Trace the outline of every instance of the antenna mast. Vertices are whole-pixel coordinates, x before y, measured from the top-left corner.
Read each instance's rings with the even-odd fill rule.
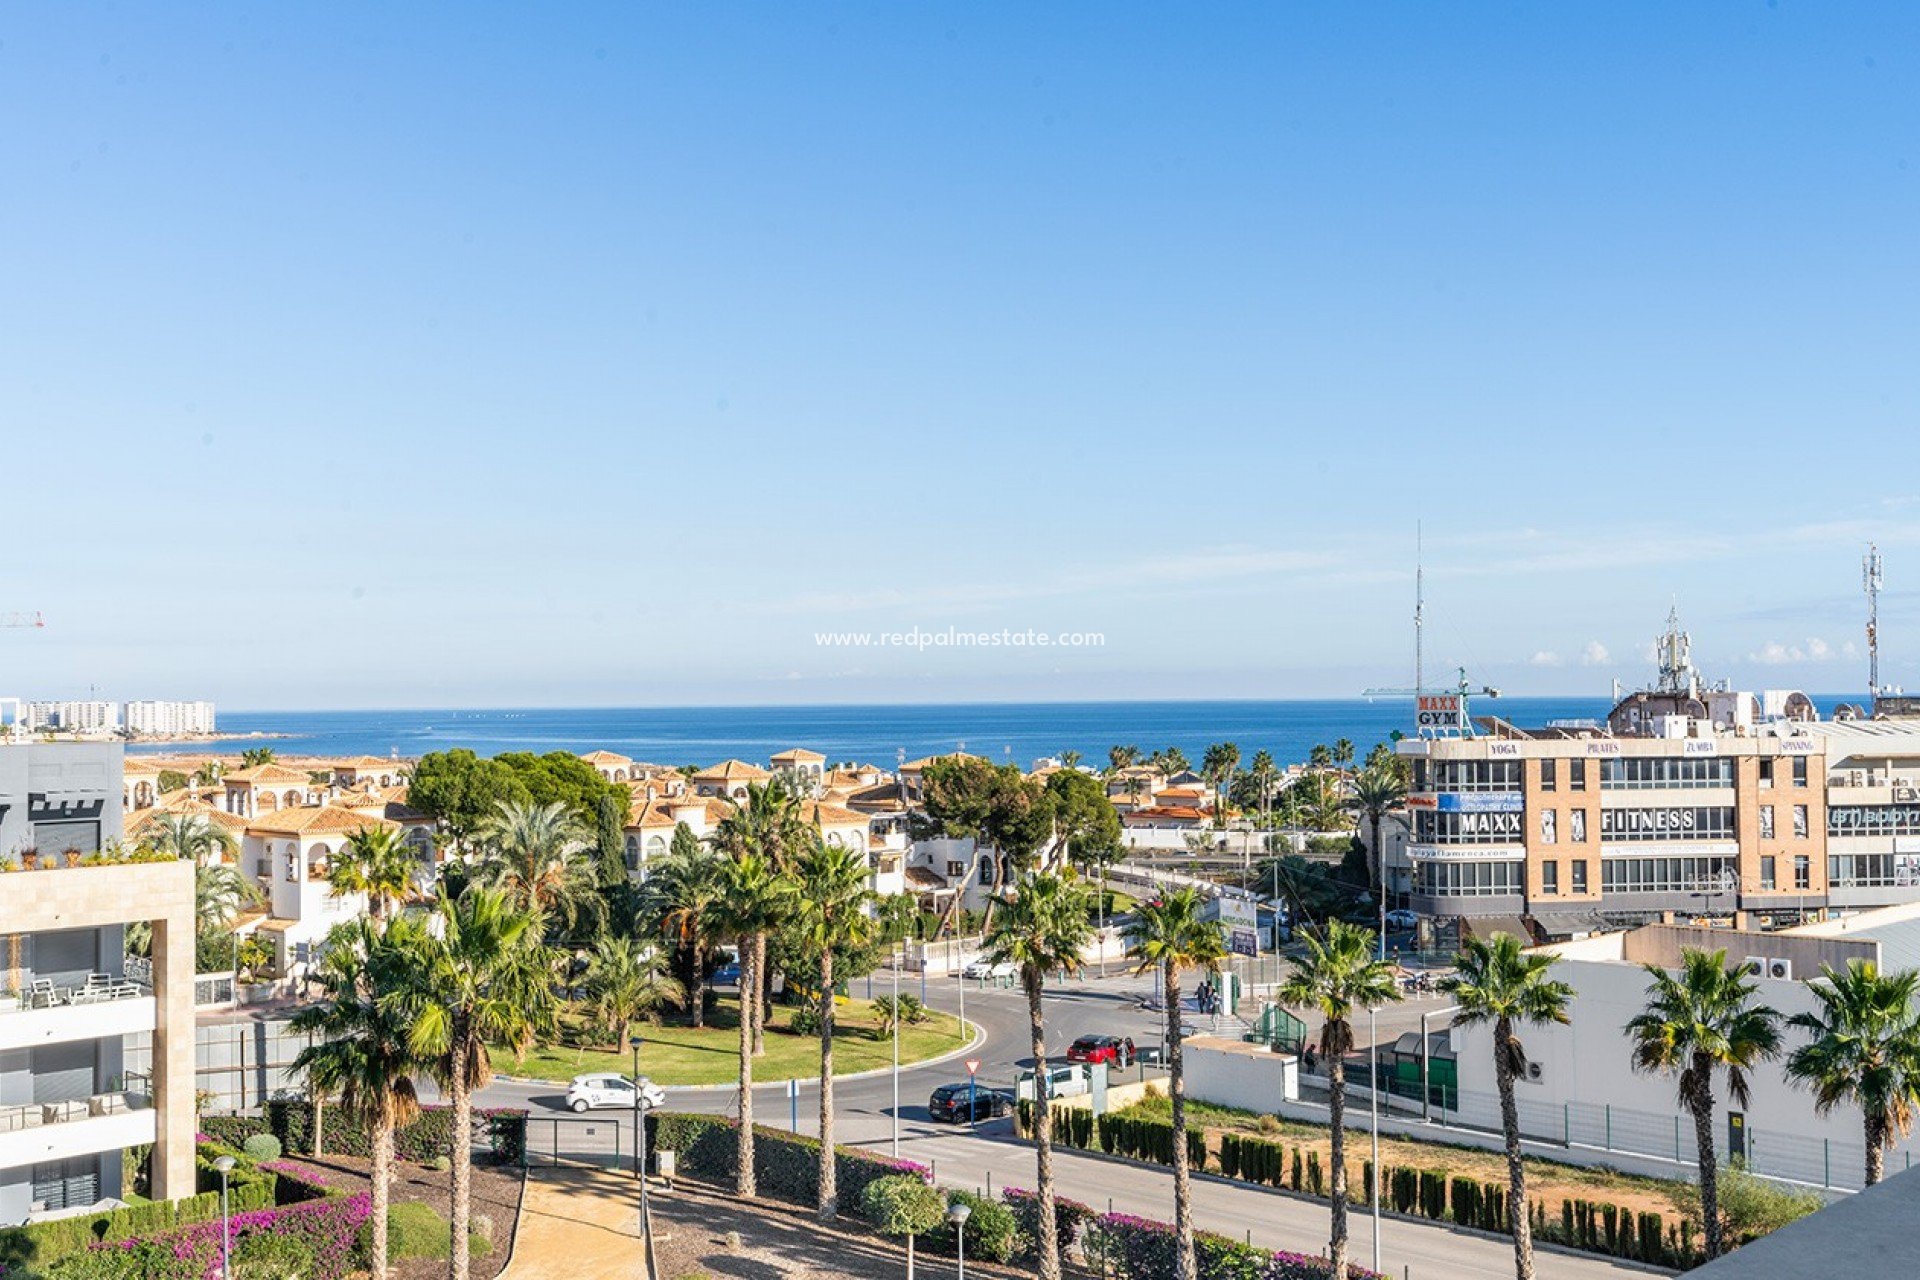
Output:
[[[1883,584],[1882,561],[1875,544],[1870,544],[1868,552],[1863,562],[1863,587],[1868,603],[1868,617],[1866,629],[1868,645],[1870,675],[1869,684],[1871,696],[1877,699],[1880,692],[1878,673],[1877,624],[1877,598],[1879,590]]]
[[[1416,607],[1414,617],[1416,636],[1416,667],[1415,690],[1416,696],[1424,692],[1423,667],[1424,583],[1422,527],[1417,520],[1416,527]]]

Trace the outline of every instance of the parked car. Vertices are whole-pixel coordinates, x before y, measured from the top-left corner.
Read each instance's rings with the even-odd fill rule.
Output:
[[[958,1123],[987,1119],[1011,1113],[1013,1106],[1012,1098],[1005,1091],[963,1082],[939,1086],[931,1092],[928,1104],[930,1118],[935,1121]]]
[[[1065,1056],[1069,1062],[1090,1064],[1103,1062],[1119,1069],[1132,1066],[1137,1056],[1134,1043],[1130,1037],[1106,1035],[1086,1035],[1075,1040],[1068,1048]]]
[[[1044,1081],[1038,1082],[1042,1096],[1053,1098],[1081,1095],[1090,1092],[1091,1085],[1086,1067],[1078,1063],[1060,1063],[1048,1066]],[[1015,1090],[1021,1096],[1033,1096],[1035,1083],[1034,1072],[1028,1070],[1021,1073]]]
[[[1412,929],[1417,926],[1419,917],[1415,912],[1409,909],[1402,908],[1388,911],[1385,915],[1385,921],[1389,927],[1401,929]]]
[[[709,982],[716,986],[736,986],[740,983],[741,971],[739,963],[735,961],[730,961],[721,965],[713,971]]]
[[[624,1076],[615,1074],[587,1074],[574,1077],[566,1094],[566,1105],[576,1113],[598,1108],[621,1108],[631,1110],[635,1104],[635,1083]],[[638,1080],[640,1101],[648,1110],[664,1107],[666,1100],[665,1091],[644,1077]]]
[[[994,980],[1014,977],[1018,971],[1018,966],[1011,962],[991,963],[984,959],[977,959],[967,965],[963,971],[963,976],[970,980]]]

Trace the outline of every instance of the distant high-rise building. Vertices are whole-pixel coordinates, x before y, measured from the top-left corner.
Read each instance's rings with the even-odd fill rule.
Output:
[[[114,732],[120,727],[120,709],[118,703],[96,700],[70,700],[66,701],[33,701],[28,706],[28,727],[32,729],[56,729],[72,732]]]
[[[215,731],[215,709],[213,703],[206,701],[183,701],[144,700],[127,702],[124,706],[124,724],[127,731],[134,735],[165,737],[211,734]]]

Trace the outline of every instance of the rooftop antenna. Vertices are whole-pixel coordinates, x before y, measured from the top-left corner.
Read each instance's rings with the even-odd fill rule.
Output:
[[[1876,700],[1881,692],[1878,675],[1877,622],[1877,601],[1878,593],[1883,584],[1882,560],[1875,544],[1871,544],[1863,562],[1863,587],[1868,603],[1868,618],[1866,628],[1869,658],[1869,687],[1871,696]]]
[[[1671,607],[1665,633],[1656,641],[1656,655],[1659,677],[1657,685],[1658,692],[1698,697],[1698,675],[1692,666],[1690,654],[1690,635],[1681,629],[1676,605]]]
[[[1416,606],[1414,616],[1416,639],[1416,663],[1415,692],[1417,696],[1424,691],[1423,672],[1424,581],[1422,524],[1416,521]]]

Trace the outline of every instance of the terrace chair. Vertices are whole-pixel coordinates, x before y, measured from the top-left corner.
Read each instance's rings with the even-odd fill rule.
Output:
[[[61,995],[51,979],[37,978],[30,981],[29,1002],[31,1008],[50,1008],[62,1003]]]

